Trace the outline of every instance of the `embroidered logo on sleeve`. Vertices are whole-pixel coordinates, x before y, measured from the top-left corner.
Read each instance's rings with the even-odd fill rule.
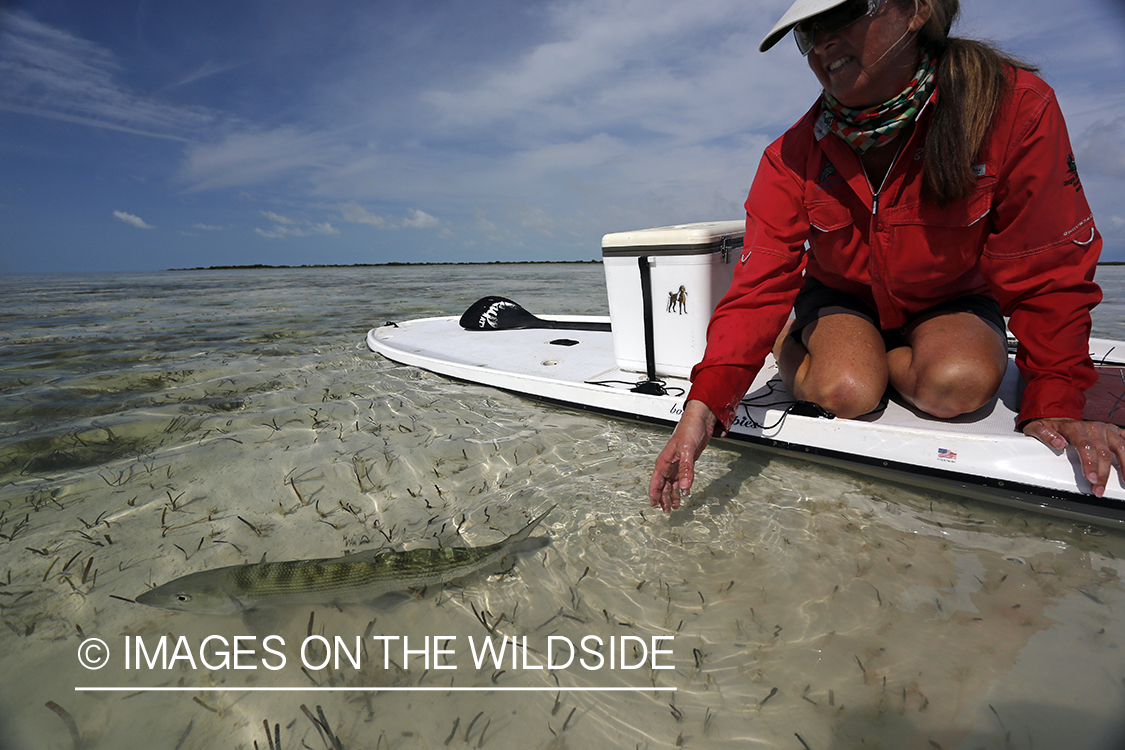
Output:
[[[1077,192],[1082,192],[1082,187],[1073,153],[1067,155],[1067,168],[1068,176],[1064,183],[1067,186],[1073,186]]]

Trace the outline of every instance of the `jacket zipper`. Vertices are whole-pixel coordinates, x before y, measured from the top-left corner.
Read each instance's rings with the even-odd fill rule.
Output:
[[[872,183],[865,167],[860,158],[861,167],[866,178],[873,197],[872,208],[872,217],[877,214],[880,196],[882,191],[886,184],[902,153],[905,142],[905,140],[898,145],[895,156],[890,165],[882,180],[877,191]]]

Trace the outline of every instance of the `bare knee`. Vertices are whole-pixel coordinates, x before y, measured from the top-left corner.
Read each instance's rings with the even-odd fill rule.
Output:
[[[840,373],[827,382],[814,385],[807,393],[806,400],[812,401],[833,414],[841,418],[851,419],[868,413],[877,408],[885,390],[885,384],[873,383],[870,378],[861,378],[852,376],[846,373]]]
[[[880,332],[865,318],[843,314],[833,314],[822,317],[802,330],[802,343],[793,342],[792,337],[785,339],[779,349],[778,366],[785,384],[796,398],[814,403],[842,418],[854,418],[876,409],[886,389],[889,375],[886,349]]]
[[[998,390],[1004,374],[1004,369],[988,362],[968,361],[957,359],[949,359],[930,366],[918,376],[913,399],[914,405],[926,413],[939,418],[952,418],[975,411],[991,401]]]

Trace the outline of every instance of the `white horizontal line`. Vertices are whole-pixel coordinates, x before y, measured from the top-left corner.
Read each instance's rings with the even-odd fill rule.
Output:
[[[135,693],[148,692],[409,692],[413,691],[448,692],[639,692],[677,692],[677,687],[512,687],[508,686],[476,687],[439,687],[435,686],[417,687],[316,687],[193,687],[179,686],[157,687],[101,687],[80,686],[73,688],[77,692],[131,692]]]

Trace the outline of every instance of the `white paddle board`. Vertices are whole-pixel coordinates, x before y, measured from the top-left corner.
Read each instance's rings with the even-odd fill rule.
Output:
[[[1103,498],[1094,497],[1080,471],[1074,451],[1059,453],[1014,430],[1022,379],[1011,361],[998,396],[977,412],[947,421],[929,417],[892,398],[882,410],[855,420],[833,419],[796,402],[783,388],[771,357],[753,384],[727,438],[812,460],[850,468],[916,486],[931,487],[1086,521],[1125,525],[1125,489],[1115,471]],[[390,324],[368,331],[367,347],[391,360],[459,380],[491,386],[540,400],[637,420],[671,424],[678,420],[690,383],[684,379],[666,376],[659,387],[645,386],[646,376],[617,367],[608,317],[526,316],[520,324],[534,326],[511,330],[465,330],[456,317],[427,318]],[[1090,393],[1087,417],[1123,423],[1125,416],[1125,342],[1092,339],[1091,352],[1102,379]]]

